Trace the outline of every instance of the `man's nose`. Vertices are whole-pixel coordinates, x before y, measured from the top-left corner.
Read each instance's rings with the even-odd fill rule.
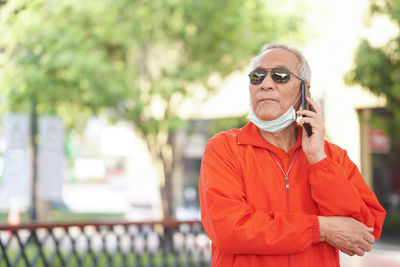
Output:
[[[265,90],[269,89],[273,89],[275,86],[276,85],[271,76],[271,73],[268,73],[267,76],[266,76],[261,84],[261,88]]]

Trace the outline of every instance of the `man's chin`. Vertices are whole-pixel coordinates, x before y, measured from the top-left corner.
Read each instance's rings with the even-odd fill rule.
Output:
[[[274,120],[276,119],[284,113],[281,114],[277,112],[271,112],[271,110],[275,110],[277,108],[269,106],[268,109],[265,104],[264,106],[263,104],[262,109],[260,105],[254,112],[258,118],[262,119],[260,120],[269,121]]]
[[[258,118],[260,118],[262,120],[267,121],[271,121],[276,119],[280,116],[278,115],[274,116],[270,114],[266,114],[262,113],[263,114],[256,114]]]

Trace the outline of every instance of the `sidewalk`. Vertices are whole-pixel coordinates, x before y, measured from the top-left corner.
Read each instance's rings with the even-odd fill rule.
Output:
[[[386,244],[377,242],[371,251],[367,253],[362,257],[355,256],[351,257],[345,254],[340,253],[340,257],[341,267],[382,267],[380,266],[389,267],[400,267],[400,246]]]

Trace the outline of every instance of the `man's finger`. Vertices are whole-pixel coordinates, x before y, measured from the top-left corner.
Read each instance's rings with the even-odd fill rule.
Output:
[[[361,241],[359,247],[364,251],[371,251],[372,247],[372,244],[367,242],[364,240],[365,241]]]
[[[355,255],[352,251],[344,249],[341,249],[342,252],[350,256],[354,256]]]
[[[371,244],[375,242],[375,237],[370,233],[366,233],[364,236],[364,240]]]
[[[316,119],[317,115],[315,112],[308,110],[301,110],[296,112],[297,115],[301,115],[309,117],[315,117]]]
[[[318,124],[319,125],[314,118],[304,117],[298,122],[298,125],[303,125],[305,123],[309,123],[313,129],[317,128]]]
[[[321,109],[315,101],[308,97],[306,99],[309,104],[311,105],[312,109],[314,109],[316,113],[322,113],[322,110]]]
[[[364,250],[360,248],[355,248],[353,252],[357,255],[359,256],[363,256],[365,253],[365,251]]]

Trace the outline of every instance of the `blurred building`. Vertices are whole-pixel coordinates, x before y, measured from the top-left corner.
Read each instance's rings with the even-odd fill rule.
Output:
[[[131,125],[122,123],[111,126],[106,120],[99,118],[91,118],[84,132],[74,134],[69,141],[71,151],[69,172],[63,188],[63,199],[67,207],[74,212],[123,213],[128,220],[153,220],[160,219],[161,200],[158,187],[159,181],[158,173],[144,143],[136,134]]]

